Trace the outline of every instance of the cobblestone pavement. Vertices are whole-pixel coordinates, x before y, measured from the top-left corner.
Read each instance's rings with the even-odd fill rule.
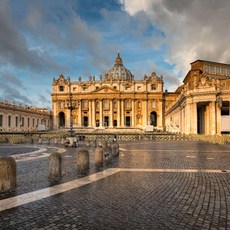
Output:
[[[2,201],[7,201],[7,197],[19,197],[18,195],[37,191],[56,184],[50,192],[47,197],[26,203],[0,212],[0,229],[230,229],[230,145],[215,145],[199,142],[192,142],[139,141],[120,144],[120,157],[110,164],[97,170],[94,166],[93,150],[90,150],[91,168],[87,175],[78,175],[76,171],[76,149],[69,149],[62,153],[64,175],[59,185],[48,180],[48,157],[17,162],[18,184],[16,192],[1,197]],[[52,194],[56,187],[62,188],[67,182],[71,184],[75,181],[87,182],[77,187],[72,187],[63,192],[53,195]],[[93,174],[100,171],[105,173],[108,168],[113,168],[115,173],[93,181]],[[53,146],[47,146],[46,153],[57,151]],[[0,145],[0,156],[2,154]],[[28,148],[33,147],[28,144]]]

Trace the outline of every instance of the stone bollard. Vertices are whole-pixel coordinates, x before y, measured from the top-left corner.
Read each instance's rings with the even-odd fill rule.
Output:
[[[104,166],[103,165],[103,158],[104,160],[103,148],[101,147],[97,147],[95,150],[95,163],[96,167]]]
[[[83,172],[89,170],[89,152],[86,150],[79,150],[77,153],[77,168],[78,172]]]
[[[103,149],[105,160],[107,162],[113,161],[112,160],[113,156],[112,155],[112,148],[109,146],[108,146],[104,148]]]
[[[112,156],[114,157],[118,157],[119,155],[119,144],[117,142],[113,142],[111,145],[112,151]]]
[[[0,160],[0,192],[5,192],[13,190],[16,188],[16,162],[14,158],[12,157],[1,157]]]
[[[56,180],[60,180],[60,179],[62,175],[62,171],[61,167],[62,159],[60,153],[54,152],[56,153],[51,153],[49,157],[49,178],[52,179]]]

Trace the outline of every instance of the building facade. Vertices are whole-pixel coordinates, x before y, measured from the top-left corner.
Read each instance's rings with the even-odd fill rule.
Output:
[[[166,121],[166,130],[176,132],[187,134],[204,134],[211,135],[220,134],[226,132],[230,132],[230,65],[202,60],[197,60],[191,64],[191,69],[188,73],[183,82],[184,84],[178,89],[179,95],[174,103],[166,109],[165,117]]]
[[[90,76],[88,81],[82,81],[80,76],[77,82],[72,82],[70,77],[66,78],[62,75],[53,80],[52,93],[52,99],[53,121],[54,129],[68,127],[72,126],[73,128],[80,127],[105,128],[120,128],[124,127],[129,128],[134,128],[153,127],[157,129],[164,129],[164,115],[163,117],[166,102],[163,90],[163,78],[157,76],[154,72],[149,76],[144,76],[142,80],[135,80],[133,74],[123,64],[119,52],[114,65],[98,80]],[[168,97],[168,100],[175,100],[175,93]]]
[[[162,77],[157,76],[154,71],[149,77],[145,75],[142,80],[136,80],[130,70],[125,67],[119,54],[118,54],[114,65],[98,80],[90,76],[88,81],[82,81],[80,76],[77,82],[72,82],[70,77],[66,78],[62,75],[53,80],[52,95],[53,124],[55,129],[72,127],[111,128],[141,128],[149,131],[155,129],[186,134],[204,134],[211,135],[220,134],[224,132],[230,132],[230,65],[220,63],[201,60],[194,61],[191,65],[191,69],[183,80],[183,84],[174,92],[165,92],[163,88],[164,83]]]
[[[26,105],[22,106],[21,104],[17,105],[16,105],[14,101],[10,103],[9,104],[7,100],[4,100],[4,102],[0,102],[0,131],[5,132],[22,132],[37,131],[39,126],[41,125],[43,126],[45,130],[49,130],[52,126],[52,115],[51,111],[42,108],[30,107]]]

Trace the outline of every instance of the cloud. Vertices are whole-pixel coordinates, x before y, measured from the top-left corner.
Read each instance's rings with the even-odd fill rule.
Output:
[[[174,73],[177,74],[182,71],[184,78],[190,67],[189,64],[197,59],[203,59],[213,61],[230,63],[230,52],[228,48],[230,37],[230,31],[225,26],[229,25],[230,17],[230,1],[226,0],[219,1],[211,0],[186,0],[182,1],[178,0],[125,0],[121,0],[124,10],[134,17],[138,17],[139,14],[144,12],[149,18],[155,26],[165,34],[165,38],[161,38],[167,47],[167,52],[164,59],[169,63],[175,65],[174,69]]]
[[[20,103],[24,103],[31,104],[32,102],[30,98],[27,95],[26,87],[24,85],[13,73],[9,72],[3,72],[1,73],[0,74],[0,78],[1,86],[0,90],[1,100],[6,99],[10,101],[14,101]]]
[[[32,48],[28,46],[28,41],[22,31],[22,29],[18,28],[19,25],[17,21],[14,21],[12,9],[10,7],[9,1],[1,1],[0,4],[0,63],[3,67],[3,65],[9,65],[17,67],[17,68],[34,70],[38,72],[42,71],[46,71],[50,69],[50,68],[55,69],[61,69],[54,61],[49,58],[49,54],[46,52],[42,53],[37,50]]]

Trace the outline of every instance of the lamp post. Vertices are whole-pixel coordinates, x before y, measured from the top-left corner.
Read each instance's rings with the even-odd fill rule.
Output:
[[[75,135],[75,131],[73,129],[73,122],[72,115],[72,111],[76,109],[76,101],[73,101],[72,98],[72,94],[70,93],[69,101],[67,101],[67,105],[66,107],[69,111],[70,109],[70,130],[67,132],[69,132],[69,136],[72,137],[76,136]]]

